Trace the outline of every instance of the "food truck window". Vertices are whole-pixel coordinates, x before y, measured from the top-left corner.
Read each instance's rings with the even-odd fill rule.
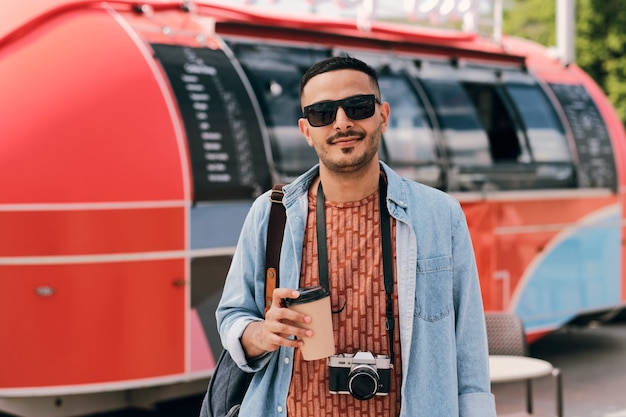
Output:
[[[318,49],[306,49],[265,44],[231,43],[234,54],[240,62],[255,92],[262,110],[270,139],[274,163],[282,182],[288,182],[311,167],[318,162],[317,155],[302,136],[298,127],[298,119],[302,117],[299,96],[299,85],[301,77],[308,67],[327,56],[329,51]]]
[[[529,142],[533,162],[571,162],[571,156],[564,130],[557,116],[553,107],[543,92],[537,85],[506,85],[508,92],[514,102],[523,122]]]
[[[387,74],[383,72],[379,77],[382,99],[390,103],[391,111],[387,129],[384,135],[384,144],[386,151],[387,162],[405,177],[436,187],[442,187],[442,170],[436,150],[434,133],[425,113],[423,104],[416,94],[409,80],[402,73],[392,74]]]
[[[470,98],[462,86],[458,81],[429,78],[422,78],[423,86],[435,110],[442,132],[448,156],[452,165],[477,166],[491,166],[491,158],[489,152],[488,138]]]
[[[490,153],[495,164],[500,163],[529,162],[529,156],[523,138],[518,135],[519,131],[512,115],[495,85],[474,83],[464,83],[464,87],[473,101],[489,140]]]
[[[445,151],[444,156],[447,160],[446,184],[444,188],[448,191],[474,191],[483,189],[486,182],[485,170],[492,166],[492,160],[489,149],[489,141],[475,107],[470,97],[455,76],[454,72],[446,72],[444,67],[442,71],[432,70],[427,74],[421,76],[419,80],[434,111]]]
[[[252,198],[271,186],[269,171],[260,125],[248,92],[233,64],[223,51],[206,48],[195,48],[173,45],[151,44],[156,58],[163,67],[175,96],[184,125],[193,176],[193,201],[244,199]]]
[[[574,169],[564,133],[553,109],[536,83],[506,83],[508,90],[494,78],[491,82],[464,82],[463,86],[471,98],[489,139],[490,153],[494,164],[484,171],[484,181],[483,190],[511,190],[573,187],[575,183]],[[485,67],[484,72],[494,72]]]
[[[607,187],[617,191],[617,177],[613,150],[607,129],[600,113],[585,88],[581,85],[551,84],[549,86],[554,93],[564,112],[573,134],[578,156],[578,186],[583,187]]]

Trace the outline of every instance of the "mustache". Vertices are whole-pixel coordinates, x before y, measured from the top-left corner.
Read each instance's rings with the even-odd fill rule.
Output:
[[[353,130],[346,130],[348,131],[338,132],[332,136],[327,139],[327,144],[331,144],[342,138],[349,137],[356,137],[360,139],[362,139],[366,136],[365,133]]]

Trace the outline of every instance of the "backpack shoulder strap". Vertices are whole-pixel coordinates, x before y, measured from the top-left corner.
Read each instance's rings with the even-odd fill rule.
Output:
[[[272,202],[268,226],[266,249],[266,272],[265,295],[266,302],[265,305],[265,310],[270,309],[273,296],[273,290],[279,286],[279,267],[280,255],[286,220],[286,212],[282,200],[284,194],[283,189],[284,184],[275,184],[269,197]]]

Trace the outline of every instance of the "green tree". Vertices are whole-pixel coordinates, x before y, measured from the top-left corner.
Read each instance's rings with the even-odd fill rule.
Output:
[[[503,15],[503,32],[506,34],[516,36],[535,41],[545,46],[550,46],[555,45],[556,34],[555,29],[555,1],[545,0],[509,0],[505,5]]]
[[[626,122],[626,9],[623,0],[577,0],[577,12],[576,61],[604,90],[615,107],[622,120]]]
[[[622,121],[626,122],[626,9],[624,0],[571,0],[576,2],[576,63],[592,77],[605,92],[621,117]],[[503,23],[504,33],[532,40],[546,46],[554,46],[556,42],[556,0],[509,0],[506,4]]]

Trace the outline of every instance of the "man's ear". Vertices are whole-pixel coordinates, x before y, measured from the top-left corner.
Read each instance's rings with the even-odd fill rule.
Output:
[[[381,119],[381,133],[385,133],[386,130],[388,125],[390,112],[390,108],[389,103],[385,101],[379,105],[380,109]]]
[[[310,134],[310,126],[307,120],[303,118],[299,118],[298,123],[299,129],[301,133],[305,138],[309,146],[313,147],[313,143]]]

